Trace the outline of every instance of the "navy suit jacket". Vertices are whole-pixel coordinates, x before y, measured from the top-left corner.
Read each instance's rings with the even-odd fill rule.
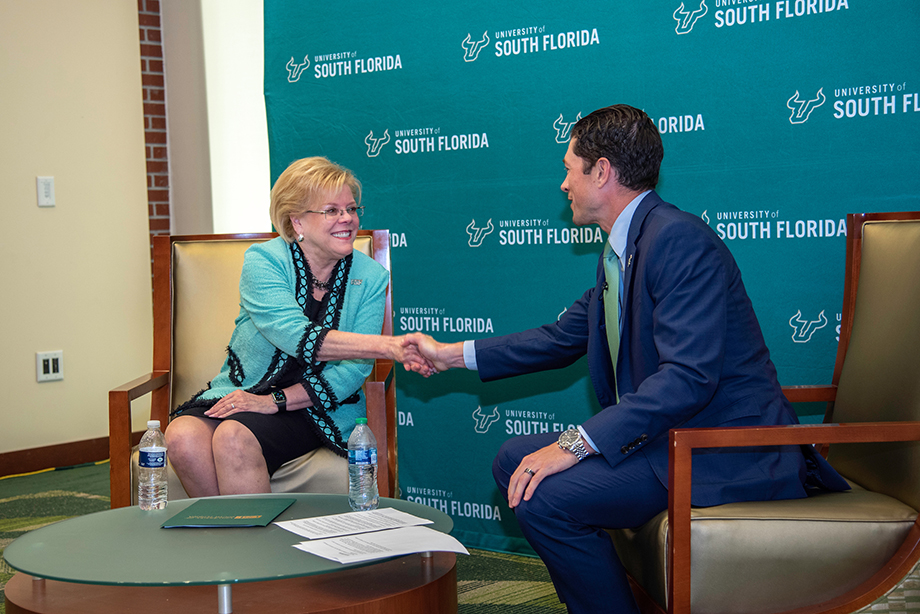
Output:
[[[602,409],[582,425],[612,469],[635,454],[645,455],[663,486],[668,484],[668,432],[671,428],[794,424],[798,421],[781,388],[738,268],[728,248],[701,219],[666,203],[653,191],[641,201],[630,225],[625,254],[623,327],[616,376],[621,400],[616,402],[602,300],[605,279],[602,260],[598,262],[596,283],[554,323],[519,333],[476,341],[477,362],[481,380],[488,381],[542,370],[566,367],[587,353],[590,377]],[[708,506],[734,501],[806,497],[805,480],[839,491],[849,487],[810,446],[702,450],[693,455],[693,505]]]

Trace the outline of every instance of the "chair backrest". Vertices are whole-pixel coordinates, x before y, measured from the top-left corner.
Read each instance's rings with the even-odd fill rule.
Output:
[[[274,232],[239,235],[199,235],[154,237],[154,251],[159,250],[161,257],[154,260],[167,263],[168,270],[155,271],[154,288],[154,370],[167,370],[171,372],[168,408],[152,407],[152,417],[166,424],[166,414],[201,390],[218,372],[226,356],[226,350],[239,310],[239,281],[246,249],[256,243],[269,240],[277,236]],[[354,248],[375,259],[389,270],[389,251],[381,244],[383,231],[360,230]],[[390,291],[388,287],[383,334],[392,334]]]
[[[889,214],[864,214],[848,216],[847,265],[842,323],[834,381],[838,388],[832,416],[827,417],[834,422],[865,422],[920,421],[920,211]],[[881,444],[837,444],[831,446],[828,459],[839,472],[863,487],[894,497],[920,510],[920,442]]]

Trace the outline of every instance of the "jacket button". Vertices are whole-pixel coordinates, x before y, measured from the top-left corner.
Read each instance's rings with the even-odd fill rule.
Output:
[[[623,455],[628,454],[629,448],[628,450],[627,446],[622,446],[620,450]]]
[[[641,443],[647,441],[648,437],[647,434],[642,434],[639,439]]]

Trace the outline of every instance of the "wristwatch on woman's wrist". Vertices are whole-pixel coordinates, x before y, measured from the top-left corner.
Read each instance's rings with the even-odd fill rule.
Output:
[[[280,414],[286,411],[286,396],[283,391],[279,390],[273,390],[271,394]]]

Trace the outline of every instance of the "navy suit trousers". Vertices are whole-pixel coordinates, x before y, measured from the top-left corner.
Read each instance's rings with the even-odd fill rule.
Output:
[[[668,493],[656,477],[644,455],[636,454],[612,468],[601,456],[591,456],[565,471],[548,477],[541,482],[530,501],[523,501],[514,511],[523,534],[546,565],[560,599],[572,613],[638,613],[626,576],[609,536],[602,528],[630,528],[640,526],[668,507]],[[493,475],[506,501],[510,477],[526,455],[558,441],[559,432],[511,438],[501,448],[493,463]]]

